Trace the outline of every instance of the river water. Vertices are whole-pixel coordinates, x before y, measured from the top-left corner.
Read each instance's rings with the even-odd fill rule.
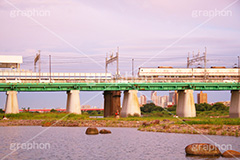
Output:
[[[37,126],[18,126],[14,127],[0,127],[0,158],[21,160],[37,159],[46,160],[52,159],[56,160],[61,159],[75,159],[84,160],[93,159],[106,160],[119,159],[123,160],[156,159],[167,159],[171,160],[178,159],[203,159],[199,157],[187,157],[185,154],[185,147],[192,143],[216,143],[222,148],[219,149],[226,149],[226,148],[240,151],[240,137],[220,136],[207,136],[184,134],[166,133],[144,132],[139,131],[135,128],[105,128],[112,131],[112,134],[102,135],[85,135],[86,127],[53,127],[49,128]],[[226,158],[218,157],[220,158],[208,158],[211,159],[222,159],[226,160]]]

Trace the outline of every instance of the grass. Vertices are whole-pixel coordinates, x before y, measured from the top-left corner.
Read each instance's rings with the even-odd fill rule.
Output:
[[[238,137],[239,135],[239,133],[237,129],[235,132],[235,136]]]
[[[177,121],[179,120],[173,117],[166,117],[150,116],[138,117],[134,117],[130,116],[132,117],[121,117],[118,119],[117,119],[114,117],[113,117],[97,118],[93,120],[104,120],[119,121],[149,121],[158,120],[163,121],[161,120],[167,119],[171,121]]]
[[[222,130],[221,135],[226,135],[227,133],[227,131],[223,131]]]
[[[202,118],[199,117],[195,118],[190,118],[189,121],[185,121],[184,123],[182,122],[176,122],[180,124],[184,124],[186,123],[191,125],[194,124],[204,124],[219,125],[240,125],[240,118]]]
[[[60,112],[54,113],[35,113],[23,112],[25,113],[12,114],[8,114],[5,116],[11,120],[22,120],[20,119],[29,120],[39,119],[48,120],[58,120],[62,118],[64,119],[62,120],[99,120],[120,121],[149,121],[158,120],[162,121],[165,119],[169,120],[175,123],[176,124],[186,124],[186,123],[191,125],[196,124],[203,124],[220,125],[218,129],[222,128],[222,125],[240,125],[240,118],[214,118],[204,117],[184,118],[180,118],[181,120],[186,119],[188,120],[184,122],[183,122],[178,119],[171,116],[155,116],[151,115],[151,116],[135,117],[129,117],[116,119],[115,117],[97,118],[89,118],[89,114],[76,115],[78,114],[59,113]],[[2,118],[4,114],[5,113],[0,113],[0,118]]]
[[[142,112],[142,113],[144,116],[153,117],[173,117],[171,116],[176,114],[176,111],[174,111],[168,112],[164,110],[165,111],[154,111],[151,113],[146,113]]]
[[[210,130],[208,134],[211,135],[216,135],[216,131],[214,130]]]
[[[198,111],[196,113],[198,118],[199,117],[203,117],[218,116],[228,116],[229,114],[229,112],[227,111]]]
[[[102,120],[121,121],[150,121],[160,119],[166,119],[162,117],[132,117],[134,116],[129,117],[116,119],[115,117],[97,118],[89,118],[89,115],[87,114],[77,115],[79,114],[70,114],[61,112],[51,113],[52,112],[46,113],[39,113],[33,112],[35,113],[29,112],[22,112],[24,113],[12,114],[8,114],[0,113],[0,117],[1,119],[4,115],[8,118],[14,120],[20,120],[22,119],[27,120],[40,119],[44,119],[55,120],[60,119],[64,117],[65,120],[77,120],[81,119],[94,120]],[[174,121],[174,117],[169,119],[173,119]],[[170,118],[165,118],[168,119]]]
[[[68,116],[68,113],[36,113],[22,112],[24,113],[12,114],[6,114],[6,117],[12,120],[22,120],[20,119],[27,120],[32,120],[36,119],[37,120],[42,119],[53,120],[57,120],[63,118],[63,120],[73,120],[86,119],[90,117],[88,115],[84,115],[70,114]],[[4,114],[2,113],[1,112],[0,117],[3,117]]]

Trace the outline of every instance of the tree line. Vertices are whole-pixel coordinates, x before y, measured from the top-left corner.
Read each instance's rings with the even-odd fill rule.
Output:
[[[222,103],[218,102],[219,103],[216,103],[212,105],[211,105],[207,103],[195,104],[196,110],[197,111],[228,111],[229,109],[230,108],[226,106]],[[158,106],[153,103],[149,103],[142,106],[144,107],[141,107],[141,111],[142,113],[146,113],[159,112],[164,111],[164,108],[160,107],[162,106]],[[174,105],[172,107],[166,108],[168,111],[176,111],[176,107],[178,106]]]

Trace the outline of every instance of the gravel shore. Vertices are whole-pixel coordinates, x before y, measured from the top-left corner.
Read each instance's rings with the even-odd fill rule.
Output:
[[[64,120],[60,121],[54,120],[0,120],[0,126],[37,126],[50,127],[48,126],[57,127],[112,127],[123,127],[138,128],[139,131],[158,132],[174,133],[195,134],[216,135],[233,136],[237,136],[238,138],[240,131],[240,125],[209,125],[205,124],[205,125],[196,124],[192,125],[184,124],[175,124],[175,122],[165,119],[161,120],[147,121],[133,121],[111,120]]]

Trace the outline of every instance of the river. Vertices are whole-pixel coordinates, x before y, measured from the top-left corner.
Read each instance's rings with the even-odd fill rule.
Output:
[[[211,141],[219,145],[223,149],[227,148],[239,151],[240,147],[240,137],[201,135],[180,134],[170,133],[142,132],[134,128],[105,128],[112,131],[112,134],[102,135],[85,135],[86,127],[53,127],[49,128],[37,126],[17,126],[15,127],[0,127],[0,157],[6,159],[26,160],[33,159],[49,160],[50,159],[56,160],[61,159],[77,159],[82,160],[95,159],[99,160],[114,159],[128,160],[143,159],[164,159],[162,160],[171,159],[169,160],[178,159],[202,159],[199,157],[187,157],[185,154],[185,148],[188,144],[195,143],[209,143]],[[218,160],[222,159],[226,160],[226,158],[219,157]]]

